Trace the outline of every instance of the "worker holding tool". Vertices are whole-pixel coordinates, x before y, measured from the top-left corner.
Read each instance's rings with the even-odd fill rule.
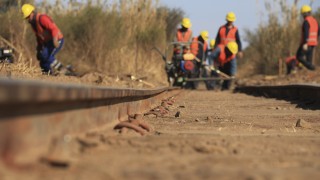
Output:
[[[63,35],[59,29],[49,16],[45,14],[41,14],[35,11],[35,7],[29,4],[24,4],[21,9],[22,9],[22,13],[24,18],[29,22],[32,28],[35,33],[37,42],[37,58],[40,62],[40,67],[44,73],[48,73],[54,75],[58,73],[62,69],[63,65],[54,57],[61,49],[64,43]]]
[[[181,24],[181,28],[178,29],[174,38],[174,43],[175,41],[173,52],[172,61],[166,61],[166,65],[165,68],[168,75],[168,81],[170,85],[174,85],[177,80],[176,74],[181,65],[181,64],[183,53],[187,53],[183,51],[183,47],[187,45],[188,46],[192,39],[192,33],[191,26],[192,26],[191,22],[189,18],[183,18]]]
[[[237,52],[238,54],[238,45],[236,42],[232,41],[228,43],[226,44],[228,45],[223,45],[221,44],[217,46],[216,47],[210,55],[209,57],[210,61],[216,62],[213,64],[217,64],[218,68],[218,71],[215,66],[211,66],[211,70],[216,72],[221,76],[224,78],[227,78],[227,80],[224,80],[222,85],[221,90],[226,90],[230,89],[232,81],[230,80],[235,76],[237,68],[236,57]]]
[[[181,28],[178,29],[176,33],[176,35],[174,39],[174,42],[178,42],[184,44],[182,43],[187,43],[192,41],[192,37],[193,37],[191,28],[192,24],[189,18],[183,18],[181,24]],[[177,44],[174,48],[174,54],[181,54],[181,46],[177,46]]]
[[[301,67],[301,63],[297,60],[296,56],[290,56],[286,58],[287,74],[287,75],[291,74],[295,74],[297,71],[297,67],[301,68],[299,67]]]
[[[212,39],[209,44],[210,44],[210,48],[207,51],[207,55],[206,62],[202,65],[205,66],[205,71],[204,71],[202,76],[205,78],[210,77],[216,77],[220,76],[215,72],[217,71],[213,71],[209,68],[215,66],[213,61],[211,61],[209,57],[213,51],[215,46],[215,39]],[[205,83],[207,90],[214,90],[214,87],[216,83],[216,82],[212,80],[210,81],[205,81]]]
[[[209,34],[208,31],[202,31],[199,36],[192,38],[191,48],[191,52],[195,57],[196,63],[194,72],[191,78],[199,77],[200,73],[200,69],[202,65],[202,64],[206,58],[208,47],[208,46],[207,42],[209,38]],[[186,88],[196,89],[197,87],[197,82],[187,82]]]
[[[292,56],[289,51],[288,54],[286,55],[288,55],[285,59],[286,66],[287,70],[287,75],[292,74],[290,73],[295,74],[297,69],[297,68],[301,69],[302,64],[298,61],[295,55]]]
[[[233,12],[229,12],[226,16],[226,19],[227,23],[219,28],[216,38],[216,45],[221,45],[219,44],[226,45],[227,45],[228,42],[236,42],[238,46],[238,57],[241,59],[243,57],[242,48],[242,44],[241,42],[238,28],[235,25],[234,27],[234,23],[236,20],[236,16]]]
[[[320,30],[317,20],[311,15],[311,11],[312,11],[311,7],[307,5],[303,5],[301,9],[301,15],[303,16],[304,20],[302,27],[302,35],[300,45],[297,51],[296,56],[299,62],[301,62],[304,66],[310,70],[315,70],[315,66],[313,64],[313,56],[314,50],[318,43],[318,38],[320,34],[319,30]]]

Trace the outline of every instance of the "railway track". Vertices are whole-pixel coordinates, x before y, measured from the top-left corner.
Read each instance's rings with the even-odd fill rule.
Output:
[[[66,143],[70,134],[82,133],[90,130],[102,128],[112,129],[119,121],[127,120],[129,115],[139,114],[143,114],[161,103],[160,101],[179,94],[182,90],[164,87],[149,90],[145,89],[129,89],[107,88],[88,86],[55,84],[33,81],[25,81],[0,79],[0,150],[1,160],[10,166],[15,166],[21,164],[27,164],[31,162],[37,161],[40,157],[48,154],[53,144],[61,149],[62,153],[68,152],[68,147]],[[301,101],[310,108],[319,109],[320,96],[319,85],[297,84],[299,85],[275,86],[253,86],[237,87],[235,91],[256,96],[262,96],[288,100],[296,103]]]
[[[78,85],[55,84],[33,81],[28,81],[1,79],[0,82],[0,153],[2,161],[11,166],[18,164],[25,164],[36,161],[41,156],[47,154],[53,143],[57,146],[64,147],[69,135],[84,132],[90,130],[108,126],[112,127],[120,121],[128,119],[128,115],[142,114],[160,104],[162,100],[176,95],[180,92],[178,89],[162,87],[148,90],[138,89],[127,89],[107,88]]]

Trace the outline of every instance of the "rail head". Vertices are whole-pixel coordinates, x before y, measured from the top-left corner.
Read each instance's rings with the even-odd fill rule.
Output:
[[[41,81],[23,80],[2,79],[0,81],[0,104],[10,103],[33,102],[58,102],[62,101],[83,100],[91,100],[117,98],[136,97],[147,96],[151,96],[173,89],[166,87],[162,87],[151,89],[141,89],[119,88],[103,87],[84,85],[70,84],[50,83]]]

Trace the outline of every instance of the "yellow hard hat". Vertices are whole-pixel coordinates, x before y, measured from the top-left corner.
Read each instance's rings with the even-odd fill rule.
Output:
[[[309,5],[303,5],[301,9],[301,14],[302,14],[306,13],[311,12],[312,9],[311,8]]]
[[[23,18],[27,18],[29,15],[30,17],[30,15],[35,9],[35,7],[29,4],[24,4],[21,9],[23,14]]]
[[[200,34],[200,35],[206,42],[209,38],[209,34],[208,31],[202,31]]]
[[[191,22],[189,18],[183,18],[182,22],[181,23],[182,26],[186,28],[190,28],[192,26]]]
[[[226,20],[230,22],[232,22],[236,21],[236,16],[234,12],[229,12],[226,16]]]
[[[238,44],[236,42],[232,41],[233,42],[229,42],[227,45],[227,47],[232,54],[236,54],[238,51]]]
[[[213,49],[215,45],[215,39],[212,39],[210,42],[210,48]]]

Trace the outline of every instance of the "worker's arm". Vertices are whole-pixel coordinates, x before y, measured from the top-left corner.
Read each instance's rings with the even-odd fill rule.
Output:
[[[192,42],[193,34],[192,30],[190,30],[191,32],[188,42]]]
[[[320,36],[320,25],[318,25],[318,39]]]
[[[50,31],[51,35],[52,35],[53,41],[55,47],[58,47],[59,45],[58,39],[60,31],[54,22],[46,15],[42,15],[40,19],[40,23],[46,30]]]
[[[219,33],[221,28],[219,28],[218,33],[217,33],[215,41],[217,41],[215,43],[215,47],[220,44],[220,40],[221,41]]]
[[[219,47],[217,47],[208,55],[209,61],[210,64],[213,65],[215,60],[218,59],[218,58],[220,54],[221,50]]]
[[[239,30],[237,30],[236,33],[236,41],[238,45],[238,51],[241,52],[242,50],[242,45],[239,33]]]
[[[309,39],[309,31],[310,27],[308,22],[305,20],[303,23],[303,44],[306,44],[307,42],[308,37]]]

